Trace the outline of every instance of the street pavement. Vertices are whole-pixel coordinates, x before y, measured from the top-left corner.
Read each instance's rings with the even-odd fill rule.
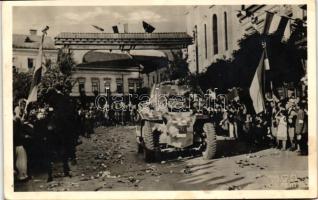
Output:
[[[218,190],[291,189],[308,189],[308,156],[298,156],[295,152],[285,151],[280,151],[276,149],[260,149],[252,148],[243,142],[221,139],[218,143],[218,150],[216,158],[211,160],[203,160],[198,153],[191,151],[187,151],[171,152],[165,153],[162,160],[156,163],[148,163],[144,162],[142,155],[137,154],[137,149],[135,135],[135,126],[119,126],[115,127],[98,127],[90,139],[83,138],[83,143],[77,147],[77,154],[78,160],[76,165],[71,165],[72,177],[63,177],[61,162],[54,165],[54,181],[46,183],[47,176],[44,170],[39,170],[32,174],[32,179],[26,183],[19,183],[15,184],[15,191],[113,191],[134,190],[138,191],[149,190]]]

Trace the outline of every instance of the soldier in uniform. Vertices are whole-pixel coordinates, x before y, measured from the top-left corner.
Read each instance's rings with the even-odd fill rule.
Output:
[[[53,113],[50,122],[50,124],[54,125],[54,138],[58,141],[58,145],[56,148],[60,149],[62,153],[63,170],[65,176],[71,176],[70,172],[70,168],[68,162],[69,159],[75,157],[76,145],[76,135],[78,131],[76,124],[76,115],[75,106],[71,102],[69,97],[63,94],[59,91],[55,89],[50,88],[46,94],[45,99],[52,108],[53,106]],[[49,173],[48,181],[52,181],[52,166],[50,166]]]

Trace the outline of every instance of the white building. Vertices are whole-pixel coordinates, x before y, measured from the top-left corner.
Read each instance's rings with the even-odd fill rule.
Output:
[[[232,53],[237,47],[237,41],[240,37],[242,35],[239,21],[236,15],[236,10],[240,10],[240,6],[220,6],[213,5],[209,6],[193,6],[189,7],[186,13],[187,25],[187,33],[193,36],[195,43],[188,47],[188,56],[189,68],[191,72],[202,72],[213,62],[214,62],[219,58],[230,58]],[[197,44],[198,58],[198,68],[197,70],[196,51],[196,46]]]
[[[261,32],[264,26],[266,11],[273,12],[281,16],[286,16],[294,19],[298,18],[305,21],[307,17],[306,5],[223,5],[212,5],[210,6],[189,6],[186,13],[187,25],[187,33],[193,36],[195,43],[188,47],[188,58],[189,68],[191,72],[201,72],[218,59],[226,59],[230,58],[234,50],[238,49],[238,40],[243,38],[244,34],[249,34],[257,30]],[[239,12],[240,11],[247,12],[258,18],[257,23],[253,24],[250,17],[247,17]],[[284,36],[287,40],[291,31],[291,20],[289,20]]]
[[[35,65],[36,60],[38,53],[40,43],[41,39],[41,35],[37,35],[37,30],[36,30],[31,29],[29,35],[19,34],[13,34],[13,54],[12,61],[13,65],[18,71],[23,72],[27,72],[31,70]],[[57,59],[57,50],[54,45],[54,42],[52,38],[46,36],[44,40],[43,49],[43,53],[47,63],[48,62],[55,63]]]
[[[132,94],[136,92],[138,88],[143,87],[151,88],[154,83],[158,83],[168,79],[168,60],[164,53],[158,51],[154,52],[134,52],[130,55],[123,52],[117,52],[117,53],[99,50],[97,51],[87,51],[83,56],[80,63],[76,65],[75,71],[72,75],[72,79],[77,80],[73,87],[71,95],[74,96],[80,96],[81,92],[87,96],[93,96],[97,93],[98,94],[117,96],[127,96],[128,94]],[[73,52],[79,63],[79,55],[75,51]]]

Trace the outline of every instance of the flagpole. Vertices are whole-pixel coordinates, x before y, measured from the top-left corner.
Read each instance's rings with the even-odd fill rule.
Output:
[[[264,69],[265,65],[265,59],[267,55],[266,48],[266,42],[264,42],[266,41],[262,42],[263,52],[264,56],[263,65],[262,72],[263,84],[262,88],[264,97],[266,96],[266,76],[265,72],[266,74],[266,69]]]
[[[34,69],[30,91],[30,93],[29,93],[25,108],[24,113],[22,117],[23,120],[28,114],[28,109],[27,109],[30,102],[32,102],[33,100],[31,101],[32,95],[37,95],[37,88],[38,84],[36,79],[39,79],[36,77],[36,73],[39,69],[40,70],[42,75],[42,70],[43,52],[43,48],[44,38],[47,33],[47,30],[50,28],[47,26],[42,30],[42,34],[39,49],[38,54],[38,58],[36,58],[40,60],[37,60],[36,65]],[[34,92],[35,90],[35,94]]]

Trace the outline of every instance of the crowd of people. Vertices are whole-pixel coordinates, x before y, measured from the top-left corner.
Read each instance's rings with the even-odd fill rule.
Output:
[[[308,149],[307,145],[308,135],[308,118],[307,99],[298,97],[291,96],[286,98],[276,99],[266,99],[264,112],[257,114],[249,112],[246,106],[239,100],[233,100],[224,105],[222,102],[217,102],[215,107],[212,110],[216,126],[217,132],[234,139],[243,139],[251,145],[275,147],[284,151],[288,150],[300,152],[298,153],[306,156]]]
[[[48,181],[52,181],[52,165],[54,160],[61,159],[63,162],[64,175],[70,176],[69,171],[68,161],[74,164],[76,163],[76,146],[82,142],[82,137],[90,138],[94,133],[94,129],[101,126],[135,125],[137,117],[137,107],[134,105],[116,105],[115,103],[105,109],[99,109],[92,103],[82,104],[80,101],[74,100],[58,91],[54,91],[54,95],[50,95],[43,101],[33,102],[28,105],[26,99],[20,99],[14,109],[13,127],[14,149],[14,162],[16,181],[24,181],[29,179],[30,170],[42,165],[48,169]]]
[[[105,109],[98,109],[93,103],[89,104],[83,104],[55,90],[49,92],[44,101],[33,103],[26,108],[26,99],[20,99],[14,110],[13,126],[14,142],[14,163],[16,180],[23,181],[29,179],[30,169],[43,161],[48,171],[48,181],[53,180],[52,173],[52,164],[58,157],[63,161],[64,176],[71,176],[68,161],[76,165],[76,146],[81,143],[81,137],[90,138],[97,126],[135,125],[138,120],[137,106],[128,104],[117,105],[113,103]],[[278,100],[268,99],[266,100],[264,112],[257,114],[249,112],[245,104],[238,99],[234,99],[225,103],[224,99],[218,99],[213,106],[203,110],[213,118],[217,133],[233,139],[245,140],[250,146],[267,146],[279,148],[283,151],[289,150],[298,152],[303,155],[308,154],[308,119],[307,98],[303,98],[291,96],[291,97]]]

